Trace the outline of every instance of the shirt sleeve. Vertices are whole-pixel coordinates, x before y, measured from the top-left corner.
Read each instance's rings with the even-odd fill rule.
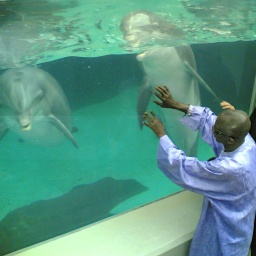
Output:
[[[157,158],[158,162],[158,166],[163,173],[170,179],[175,183],[188,190],[205,195],[211,197],[217,197],[222,198],[223,195],[227,193],[233,193],[230,189],[236,186],[236,184],[231,185],[236,179],[233,180],[232,176],[229,171],[231,163],[227,163],[220,158],[214,160],[209,162],[207,161],[200,161],[194,157],[187,157],[183,151],[178,149],[170,139],[167,135],[160,138]]]

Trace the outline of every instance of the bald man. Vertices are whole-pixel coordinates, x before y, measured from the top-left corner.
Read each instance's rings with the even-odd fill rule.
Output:
[[[256,146],[254,141],[248,133],[250,126],[250,120],[248,116],[245,112],[237,110],[226,110],[220,113],[218,117],[208,108],[193,106],[181,103],[173,98],[167,87],[163,86],[159,86],[154,93],[159,100],[153,101],[162,108],[169,108],[181,111],[186,115],[180,121],[185,125],[193,130],[199,130],[204,141],[211,145],[216,155],[215,159],[211,161],[199,161],[198,158],[186,156],[183,151],[178,149],[167,135],[163,124],[157,117],[154,112],[144,114],[144,125],[148,127],[160,138],[157,158],[159,167],[164,174],[175,183],[188,190],[204,195],[204,200],[200,219],[190,247],[190,256],[247,256],[252,236],[254,218],[256,209],[256,173],[255,169],[256,163]]]
[[[251,135],[255,142],[256,142],[256,107],[255,107],[251,115],[250,114],[251,127],[249,131],[250,136]],[[254,220],[254,229],[251,244],[250,249],[251,247],[251,256],[256,256],[256,220]],[[223,109],[228,109],[235,110],[235,107],[231,104],[229,102],[223,101],[220,104]]]

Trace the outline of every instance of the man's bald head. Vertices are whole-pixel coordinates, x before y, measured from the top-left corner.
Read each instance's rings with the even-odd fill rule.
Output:
[[[224,111],[220,113],[217,119],[218,124],[221,125],[222,129],[225,129],[225,132],[236,138],[244,138],[248,133],[250,129],[251,125],[251,123],[249,117],[244,111],[240,110],[224,110]]]

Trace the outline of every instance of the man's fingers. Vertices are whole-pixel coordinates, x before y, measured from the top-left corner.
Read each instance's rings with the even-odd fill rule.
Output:
[[[158,86],[155,87],[155,88],[161,95],[161,97],[164,93],[164,91],[162,87]]]
[[[163,95],[156,92],[153,92],[154,95],[158,97],[158,98],[162,100],[163,99]]]
[[[163,85],[165,86],[156,86],[155,89],[160,92],[162,96],[167,93],[169,93],[169,88],[168,90],[167,86]]]
[[[151,110],[150,112],[152,116],[150,116],[146,111],[143,115],[143,117],[146,122],[143,122],[143,124],[147,125],[145,126],[150,126],[157,117],[155,113],[153,113],[155,112]]]
[[[228,109],[235,110],[234,106],[229,103],[230,102],[223,101],[219,104],[221,105],[223,109]]]
[[[150,111],[153,117],[155,118],[156,117],[156,113],[155,115],[154,111],[150,110],[152,111]]]
[[[142,124],[148,127],[150,127],[149,124],[144,121],[143,120]]]
[[[148,113],[146,111],[143,115],[144,119],[148,122],[150,123],[153,119],[154,118],[150,117]]]
[[[143,115],[145,121],[150,122],[150,120],[149,116],[145,115]]]
[[[161,107],[164,105],[160,102],[155,100],[153,102],[160,106]]]
[[[169,93],[169,90],[167,86],[165,84],[164,87],[167,93],[168,91]]]

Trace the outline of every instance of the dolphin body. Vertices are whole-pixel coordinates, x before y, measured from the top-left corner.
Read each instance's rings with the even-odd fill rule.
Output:
[[[144,70],[144,79],[138,96],[137,107],[137,112],[140,124],[142,124],[142,117],[147,108],[152,95],[152,92],[155,86],[166,85],[172,94],[174,98],[181,102],[196,105],[200,105],[200,96],[198,83],[196,78],[189,72],[184,64],[185,61],[196,70],[196,65],[193,53],[189,46],[183,46],[179,47],[162,47],[149,50],[137,56],[137,60],[141,62]],[[189,155],[196,155],[197,147],[198,133],[190,130],[179,122],[179,120],[182,116],[180,112],[176,110],[170,111],[172,110],[161,109],[161,115],[170,136],[177,146],[184,150]]]
[[[122,21],[120,27],[124,35],[125,41],[132,47],[136,49],[143,48],[148,45],[148,48],[142,53],[137,55],[137,59],[141,64],[144,74],[143,81],[139,92],[137,104],[137,112],[140,126],[142,129],[143,115],[147,109],[152,96],[152,92],[155,86],[164,85],[168,87],[174,98],[182,102],[194,105],[200,105],[200,97],[198,81],[192,71],[197,72],[196,63],[192,50],[190,46],[170,47],[167,45],[171,45],[181,38],[183,34],[177,27],[168,20],[164,19],[156,14],[145,10],[141,10],[132,12],[125,16]],[[177,146],[184,150],[186,154],[195,155],[197,150],[198,133],[191,131],[180,123],[179,120],[182,116],[179,111],[171,110],[161,109],[161,118],[165,124],[170,136]]]
[[[9,69],[0,75],[0,138],[1,140],[10,129],[21,138],[34,144],[45,146],[59,144],[66,136],[77,148],[77,144],[70,131],[71,127],[71,111],[67,100],[62,89],[56,80],[48,73],[36,67],[22,67],[24,68]]]

